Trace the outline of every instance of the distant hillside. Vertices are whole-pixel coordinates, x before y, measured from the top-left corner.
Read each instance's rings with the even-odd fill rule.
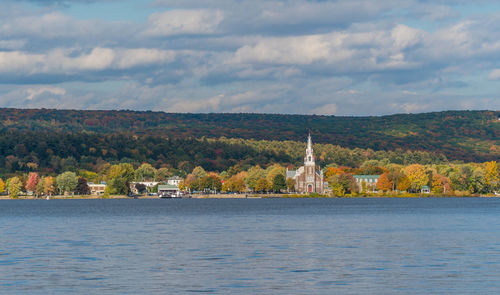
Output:
[[[404,114],[375,117],[352,117],[300,115],[250,114],[186,114],[155,112],[117,111],[101,111],[4,109],[0,109],[0,130],[4,132],[9,131],[39,131],[65,133],[69,132],[74,133],[86,132],[111,134],[122,133],[129,135],[143,135],[174,138],[199,138],[203,137],[216,138],[220,137],[280,141],[286,140],[303,141],[308,131],[312,132],[314,142],[338,145],[345,147],[379,150],[421,150],[445,155],[449,160],[480,161],[500,160],[500,123],[498,119],[499,111],[452,111],[416,114]]]

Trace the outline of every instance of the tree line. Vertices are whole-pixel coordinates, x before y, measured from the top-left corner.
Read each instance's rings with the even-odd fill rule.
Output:
[[[499,165],[494,161],[475,163],[419,164],[404,165],[391,163],[386,160],[367,160],[357,167],[342,166],[335,164],[326,165],[321,171],[330,188],[330,196],[351,196],[371,194],[376,191],[386,194],[401,192],[418,193],[426,185],[434,195],[456,195],[461,196],[491,194],[500,190],[499,177]],[[98,173],[89,170],[67,171],[57,175],[42,175],[36,172],[31,172],[10,177],[4,182],[0,177],[0,194],[6,191],[15,199],[22,191],[37,196],[60,194],[75,194],[86,195],[90,193],[88,182],[106,182],[105,195],[125,195],[131,193],[131,182],[165,182],[168,178],[179,174],[179,170],[165,167],[157,169],[147,162],[135,167],[130,163],[108,164]],[[180,190],[194,192],[250,192],[254,193],[273,192],[296,192],[295,182],[285,175],[286,168],[293,169],[293,164],[286,167],[276,163],[268,166],[253,165],[247,168],[240,165],[235,165],[221,172],[206,170],[199,165],[184,177],[179,186]],[[379,175],[377,185],[355,182],[354,175]],[[139,191],[146,189],[137,187]]]
[[[491,111],[451,111],[417,114],[405,114],[371,117],[352,117],[301,115],[259,114],[181,114],[157,112],[119,111],[101,111],[1,109],[0,107],[0,130],[5,131],[10,130],[65,133],[126,134],[131,135],[176,138],[218,138],[225,137],[246,139],[283,141],[292,140],[301,141],[307,131],[312,131],[316,143],[337,144],[351,149],[358,148],[377,150],[420,150],[446,155],[447,159],[471,162],[480,162],[494,160],[500,158],[500,124],[498,120],[499,112]]]
[[[43,132],[16,130],[0,131],[0,177],[6,177],[18,173],[38,172],[42,174],[53,175],[68,171],[87,170],[100,173],[108,164],[128,163],[136,167],[143,163],[148,163],[157,169],[164,167],[178,170],[183,177],[199,165],[208,171],[222,172],[236,165],[242,166],[245,170],[254,165],[267,166],[277,163],[283,166],[301,164],[306,142],[237,139],[231,138],[171,138],[123,133],[113,134],[100,134],[81,132],[68,133],[62,132]],[[324,167],[330,163],[336,163],[343,166],[357,167],[367,160],[382,160],[403,165],[414,164],[439,164],[449,162],[445,155],[425,151],[396,149],[388,151],[356,148],[352,149],[330,144],[315,144],[314,148],[318,156],[317,163]]]

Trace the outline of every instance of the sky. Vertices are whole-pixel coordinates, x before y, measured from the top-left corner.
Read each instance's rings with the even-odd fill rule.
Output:
[[[111,110],[147,110],[173,112],[189,112],[274,113],[360,116],[455,110],[500,110],[500,5],[499,1],[432,0],[210,0],[2,0],[0,12],[0,107]]]

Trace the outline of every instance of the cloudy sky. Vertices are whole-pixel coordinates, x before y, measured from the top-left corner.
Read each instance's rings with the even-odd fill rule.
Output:
[[[499,1],[433,0],[251,0],[1,0],[0,8],[0,107],[79,109],[123,109],[177,112],[241,112],[358,115],[374,115],[436,111],[452,109],[500,109],[500,5]]]

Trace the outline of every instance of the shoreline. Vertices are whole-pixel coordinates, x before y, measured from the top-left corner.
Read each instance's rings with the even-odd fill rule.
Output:
[[[401,199],[404,198],[493,198],[500,197],[499,195],[471,195],[467,196],[463,195],[424,195],[420,194],[410,195],[367,195],[353,196],[335,197],[324,195],[313,195],[315,196],[303,195],[275,194],[211,194],[209,195],[193,195],[188,198],[195,199],[270,199],[274,198],[293,199],[316,199],[318,198],[325,199],[329,198],[334,199],[344,199],[389,198]],[[83,200],[118,199],[162,199],[157,196],[143,196],[131,197],[124,195],[115,195],[103,197],[101,196],[86,195],[82,196],[67,196],[60,195],[56,196],[51,196],[49,200]],[[20,196],[15,198],[5,195],[0,196],[0,200],[46,200],[46,197]],[[188,199],[186,198],[178,198],[181,199]]]

